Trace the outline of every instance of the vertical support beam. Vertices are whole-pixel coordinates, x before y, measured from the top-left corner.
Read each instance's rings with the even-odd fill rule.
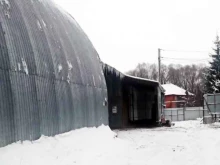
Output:
[[[133,87],[131,87],[132,95],[131,93],[132,98],[131,96],[132,102],[132,107],[133,113],[132,111],[133,115],[133,123],[134,121],[134,94]]]
[[[173,121],[173,117],[172,112],[173,110],[171,108],[171,121]]]
[[[205,96],[203,94],[203,125],[204,123],[205,110],[204,99]]]
[[[158,52],[158,80],[160,84],[161,82],[161,50],[159,47]]]
[[[216,112],[216,95],[214,93],[214,104],[215,114]]]
[[[186,104],[184,104],[183,111],[183,119],[185,122],[185,116]]]
[[[179,112],[178,114],[179,110],[177,108],[177,121],[179,121]]]

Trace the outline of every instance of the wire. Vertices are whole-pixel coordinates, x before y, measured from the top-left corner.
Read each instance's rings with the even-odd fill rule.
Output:
[[[189,59],[185,58],[180,58],[166,57],[160,57],[163,59],[167,59],[176,60],[180,60],[193,61],[191,60],[196,61],[204,61],[209,60],[209,58],[203,59],[193,59],[187,58]]]
[[[175,63],[179,61],[180,62],[181,60],[181,63],[206,63],[210,61],[208,60],[189,60],[191,59],[187,60],[183,60],[173,59],[163,59],[164,62],[167,62],[165,61],[170,62],[174,62]]]
[[[183,52],[196,53],[194,52],[201,53],[206,53],[204,52],[209,53],[209,51],[204,51],[190,50],[174,50],[160,49],[163,51],[176,52]]]
[[[183,58],[167,57],[163,56],[162,55],[161,60],[166,61],[171,61],[178,62],[176,61],[189,62],[210,62],[208,61],[212,59],[211,58],[199,59],[197,59],[193,58],[195,59],[187,58]],[[174,50],[164,49],[160,49],[163,51],[171,52],[175,52],[190,53],[209,53],[209,51],[205,51],[191,50]]]

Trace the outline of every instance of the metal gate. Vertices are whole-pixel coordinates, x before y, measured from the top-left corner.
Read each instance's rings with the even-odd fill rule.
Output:
[[[211,118],[214,123],[217,119],[218,118],[220,118],[220,93],[216,93],[214,94],[205,94],[204,97],[204,109],[208,111],[208,115],[203,114],[203,118]]]
[[[185,109],[183,108],[167,108],[169,109],[165,109],[164,112],[165,118],[172,121],[181,121],[185,120]]]

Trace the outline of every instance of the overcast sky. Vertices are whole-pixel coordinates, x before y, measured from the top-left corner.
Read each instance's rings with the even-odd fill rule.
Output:
[[[162,62],[166,64],[171,63],[177,63],[186,64],[192,62],[202,63],[205,59],[209,58],[209,52],[211,52],[217,31],[220,31],[220,0],[134,0],[53,0],[56,2],[73,16],[87,34],[104,62],[109,64],[124,72],[134,68],[139,62],[153,63],[157,63],[158,53],[158,48],[166,50],[178,50],[177,52],[173,51],[162,51],[161,55],[165,57],[183,58],[185,60],[163,59]],[[202,51],[200,52],[180,52],[178,51]],[[190,61],[185,59],[190,59]]]

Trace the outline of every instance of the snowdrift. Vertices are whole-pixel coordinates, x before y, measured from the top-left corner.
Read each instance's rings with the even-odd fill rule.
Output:
[[[207,125],[200,124],[200,121],[186,121],[182,122],[176,122],[174,127],[169,128],[165,127],[162,127],[150,129],[138,129],[116,130],[118,138],[116,137],[116,133],[112,132],[108,126],[101,126],[97,128],[85,128],[73,131],[53,137],[42,137],[38,140],[31,143],[28,141],[15,143],[0,149],[0,165],[81,165],[146,165],[146,164],[153,165],[205,165],[219,165],[220,159],[219,155],[220,145],[220,124],[218,123]]]

